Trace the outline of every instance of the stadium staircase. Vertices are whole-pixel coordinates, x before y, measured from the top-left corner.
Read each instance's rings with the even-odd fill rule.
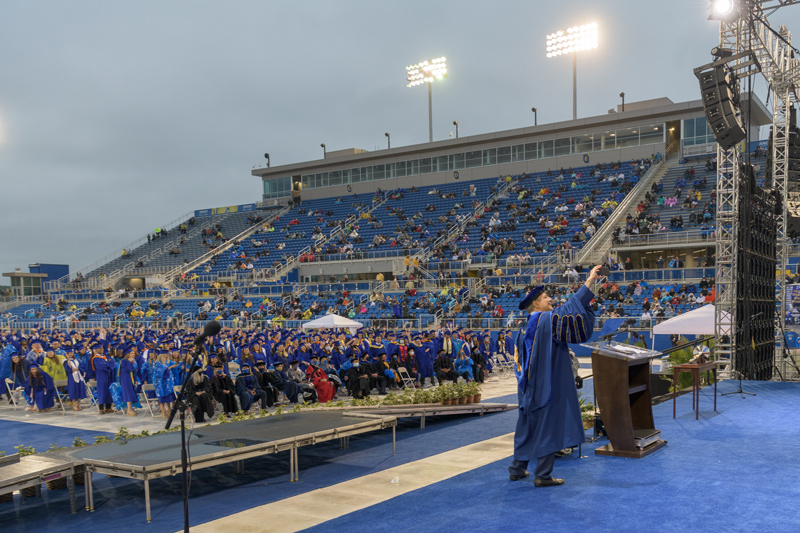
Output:
[[[429,246],[420,250],[410,258],[412,261],[417,260],[420,265],[426,264],[433,254],[439,247],[448,245],[463,235],[465,230],[470,223],[476,221],[478,216],[482,214],[495,203],[498,199],[507,197],[510,190],[518,181],[518,176],[513,176],[511,180],[506,181],[497,191],[489,196],[485,202],[480,202],[475,206],[470,214],[462,219],[459,224],[453,226],[447,231],[446,235],[441,236]],[[396,275],[405,273],[404,259],[393,263],[394,274]],[[436,273],[430,271],[421,266],[418,269],[426,279],[436,279]],[[475,267],[487,266],[483,264]]]
[[[163,276],[163,283],[165,287],[172,290],[177,289],[173,281],[177,278],[203,265],[212,259],[217,255],[233,247],[236,243],[240,243],[254,234],[265,224],[272,224],[277,220],[286,215],[292,209],[289,207],[284,207],[276,212],[271,213],[268,218],[250,226],[243,231],[227,241],[222,245],[209,251],[186,264],[181,265],[166,272]]]
[[[645,195],[652,185],[662,179],[667,172],[678,165],[678,159],[676,155],[666,161],[662,160],[650,167],[631,191],[619,204],[610,217],[606,220],[598,231],[579,252],[576,256],[574,264],[586,265],[590,264],[594,265],[602,263],[607,258],[612,246],[612,234],[616,226],[624,226],[627,214],[633,212],[640,201],[644,200]]]
[[[386,192],[383,197],[378,201],[374,201],[370,206],[358,209],[357,213],[347,218],[344,223],[339,225],[329,232],[327,237],[318,240],[312,245],[307,246],[294,255],[290,254],[288,259],[282,263],[271,272],[266,270],[266,280],[273,281],[281,280],[291,271],[299,267],[300,258],[303,256],[309,256],[314,254],[313,249],[318,246],[323,247],[332,240],[344,233],[346,227],[354,225],[361,219],[363,215],[372,213],[381,206],[385,204],[390,194]]]

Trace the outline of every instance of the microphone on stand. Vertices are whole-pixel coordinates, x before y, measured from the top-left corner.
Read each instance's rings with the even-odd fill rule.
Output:
[[[217,335],[221,331],[221,326],[219,322],[215,320],[212,320],[205,325],[203,332],[194,339],[193,344],[197,352],[201,351],[202,345],[208,337],[212,337]]]

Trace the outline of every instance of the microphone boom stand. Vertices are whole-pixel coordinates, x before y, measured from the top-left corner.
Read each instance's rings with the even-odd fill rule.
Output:
[[[182,385],[165,426],[165,429],[170,429],[175,416],[176,412],[180,410],[181,438],[181,450],[182,484],[184,519],[184,533],[189,533],[189,493],[188,470],[188,445],[186,440],[185,427],[185,416],[188,405],[185,391],[188,383],[192,376],[194,368],[198,365],[199,355],[204,352],[203,344],[207,338],[216,335],[220,329],[219,323],[215,321],[211,321],[205,327],[204,333],[197,338],[194,343],[195,348],[192,362],[186,372]]]

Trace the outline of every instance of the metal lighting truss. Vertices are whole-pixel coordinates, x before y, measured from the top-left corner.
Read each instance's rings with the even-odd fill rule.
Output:
[[[720,21],[720,47],[731,50],[734,54],[750,51],[759,63],[761,72],[773,92],[773,112],[772,174],[775,191],[780,201],[780,209],[776,216],[777,239],[775,340],[776,344],[775,367],[785,377],[788,363],[782,356],[784,343],[783,332],[786,309],[786,294],[785,273],[789,248],[787,241],[787,188],[789,153],[790,110],[797,101],[797,88],[800,83],[800,61],[792,51],[791,34],[785,26],[776,32],[770,27],[765,11],[800,3],[800,0],[744,0],[740,4],[746,8],[742,18],[732,22]],[[717,360],[729,358],[732,370],[736,351],[735,338],[737,281],[736,276],[736,259],[738,250],[737,231],[738,184],[740,178],[739,153],[736,148],[725,151],[718,147],[717,204],[717,237],[716,246],[717,264],[715,324]],[[741,58],[732,63],[743,62],[747,58]]]

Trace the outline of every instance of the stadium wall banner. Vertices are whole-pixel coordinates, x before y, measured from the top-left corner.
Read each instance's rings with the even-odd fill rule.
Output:
[[[209,209],[195,210],[195,218],[204,217],[221,214],[243,212],[251,212],[256,211],[258,207],[258,203],[252,203],[248,204],[244,204],[240,205],[219,207]]]

